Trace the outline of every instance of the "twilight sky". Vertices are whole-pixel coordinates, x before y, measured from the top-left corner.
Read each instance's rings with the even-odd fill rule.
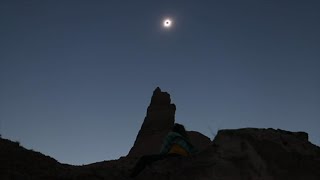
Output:
[[[76,164],[84,164],[117,158],[127,154],[134,141],[142,123],[153,91],[157,86],[171,94],[172,102],[177,105],[176,122],[183,123],[188,130],[196,130],[212,138],[217,129],[250,127],[267,128],[278,128],[293,131],[304,131],[309,133],[309,140],[320,146],[320,0],[225,0],[163,1],[137,0],[133,1],[63,0],[0,0],[0,132],[4,138],[19,141],[24,146],[51,156],[63,163]],[[166,31],[160,26],[164,17],[171,17],[174,21],[174,27]]]

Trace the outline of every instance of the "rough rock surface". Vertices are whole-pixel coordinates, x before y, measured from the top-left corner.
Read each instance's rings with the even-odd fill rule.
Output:
[[[153,164],[152,167],[144,171],[137,179],[147,179],[152,177],[154,179],[211,179],[232,180],[249,179],[272,180],[301,180],[305,179],[312,180],[320,179],[320,148],[308,142],[306,133],[301,132],[295,133],[281,130],[246,128],[247,129],[225,130],[219,131],[211,146],[198,154],[190,158],[179,158],[163,160]]]
[[[206,137],[200,133],[193,131],[188,132],[191,140],[200,151],[199,153],[190,157],[171,157],[154,163],[141,172],[135,179],[140,180],[175,180],[179,179],[190,180],[262,180],[320,180],[320,148],[308,141],[308,134],[303,132],[291,132],[277,129],[271,129],[243,128],[245,129],[223,130],[219,131],[213,141]],[[99,162],[82,166],[73,166],[60,163],[53,159],[38,152],[21,147],[19,143],[0,138],[0,180],[28,179],[37,180],[43,179],[56,180],[99,180],[106,179],[121,180],[130,179],[129,174],[137,161],[139,156],[158,152],[158,148],[162,143],[161,137],[166,135],[156,136],[155,133],[169,131],[174,122],[174,116],[175,106],[171,103],[169,94],[162,92],[158,87],[154,93],[147,114],[147,116],[140,130],[135,143],[128,156],[116,160]],[[154,145],[156,148],[149,148]],[[156,117],[161,115],[161,119]]]
[[[320,148],[308,141],[306,133],[300,132],[291,132],[282,130],[268,129],[244,128],[246,129],[224,130],[220,130],[211,144],[198,154],[188,158],[182,157],[174,157],[156,162],[151,166],[146,168],[136,179],[141,180],[149,180],[180,179],[193,180],[201,179],[238,180],[243,179],[276,180],[320,180]],[[27,150],[13,142],[8,140],[0,139],[0,180],[15,179],[56,179],[73,180],[82,179],[86,180],[107,179],[130,179],[129,176],[131,170],[138,159],[133,157],[123,157],[117,160],[100,162],[83,166],[72,166],[58,163],[56,160],[33,151]]]
[[[201,151],[205,149],[211,144],[211,139],[206,136],[198,132],[194,131],[188,131],[187,133],[190,139],[191,143],[195,146],[198,151]]]
[[[135,141],[134,145],[131,149],[128,156],[132,157],[134,156],[136,157],[148,154],[153,154],[158,153],[161,146],[163,140],[172,127],[175,121],[175,113],[176,109],[175,105],[171,103],[170,95],[166,92],[162,92],[158,86],[154,91],[151,100],[151,102],[147,110],[147,114],[140,130]]]
[[[175,122],[175,115],[176,107],[174,103],[172,105],[170,95],[166,92],[162,92],[158,86],[154,91],[151,100],[150,104],[147,110],[147,114],[144,120],[140,130],[136,138],[135,142],[128,155],[128,157],[139,157],[143,155],[154,154],[159,153],[163,140],[167,134],[172,128]],[[210,139],[202,134],[191,130],[188,134],[192,143],[194,144],[197,149],[202,150],[210,144]]]

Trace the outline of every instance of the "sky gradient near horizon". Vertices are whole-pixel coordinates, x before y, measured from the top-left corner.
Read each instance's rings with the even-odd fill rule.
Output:
[[[74,164],[84,164],[118,158],[127,154],[133,144],[144,118],[154,89],[158,86],[164,91],[170,93],[172,101],[177,106],[176,121],[185,125],[188,130],[196,130],[211,138],[218,129],[251,127],[264,128],[278,128],[286,130],[307,132],[312,143],[320,145],[320,1],[314,0],[299,1],[295,0],[230,0],[222,1],[214,0],[192,1],[187,0],[161,1],[139,0],[135,1],[41,0],[2,0],[0,4],[0,133],[2,137],[21,142],[23,146],[39,151],[54,158],[63,163]],[[172,29],[166,30],[160,26],[164,17],[171,17],[174,22]]]

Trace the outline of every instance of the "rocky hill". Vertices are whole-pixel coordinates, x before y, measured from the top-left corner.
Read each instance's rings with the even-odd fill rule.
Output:
[[[243,128],[245,129],[223,130],[219,131],[213,141],[199,132],[191,131],[188,133],[193,144],[199,149],[199,153],[190,157],[173,157],[158,161],[148,167],[138,176],[134,179],[148,180],[150,179],[157,180],[171,179],[204,180],[208,179],[227,180],[290,180],[320,180],[320,148],[308,141],[308,134],[304,132],[291,132],[278,129],[269,129]],[[176,106],[171,103],[170,95],[158,88],[154,92],[144,121],[138,134],[135,142],[128,155],[117,160],[109,161],[104,161],[82,166],[74,166],[61,164],[52,158],[31,150],[28,150],[20,146],[19,143],[0,138],[0,180],[15,179],[25,179],[80,180],[116,179],[114,180],[130,179],[129,176],[131,170],[139,158],[143,155],[157,153],[161,145],[163,139],[173,125],[174,121]]]

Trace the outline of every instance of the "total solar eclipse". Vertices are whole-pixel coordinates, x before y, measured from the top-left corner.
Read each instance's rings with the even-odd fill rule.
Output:
[[[172,25],[172,20],[170,19],[165,19],[163,22],[164,29],[165,28],[170,28]]]

